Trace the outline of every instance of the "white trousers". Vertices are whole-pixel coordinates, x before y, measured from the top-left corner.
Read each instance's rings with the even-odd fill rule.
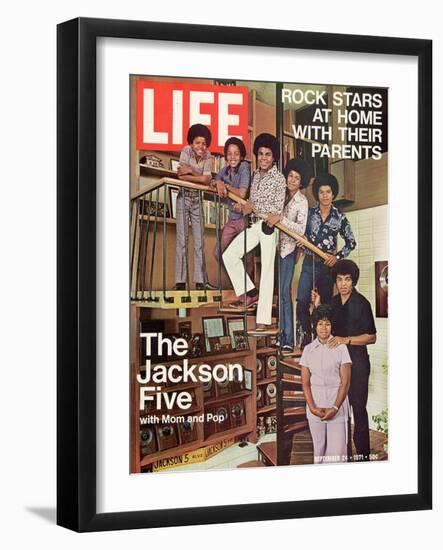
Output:
[[[346,462],[347,458],[348,426],[348,422],[325,422],[309,421],[309,426],[313,442],[314,458],[314,463],[323,463]]]
[[[245,287],[245,270],[243,260],[244,255],[260,244],[261,254],[261,270],[259,294],[256,318],[256,323],[268,324],[272,324],[272,306],[274,282],[274,265],[278,232],[276,228],[271,235],[266,235],[262,230],[262,221],[258,221],[249,228],[237,235],[225,251],[222,257],[236,295],[240,296],[254,288],[254,284],[246,272],[246,290]],[[246,249],[245,246],[245,231],[246,233]]]

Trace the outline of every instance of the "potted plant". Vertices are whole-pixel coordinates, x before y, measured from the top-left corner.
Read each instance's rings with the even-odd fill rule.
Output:
[[[372,419],[376,426],[376,430],[385,434],[386,436],[386,441],[383,446],[385,452],[387,452],[388,446],[388,409],[386,408],[376,415],[372,415]]]

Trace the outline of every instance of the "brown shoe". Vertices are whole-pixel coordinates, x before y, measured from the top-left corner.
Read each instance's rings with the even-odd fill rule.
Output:
[[[258,301],[258,296],[251,297],[244,294],[244,295],[241,296],[239,300],[228,305],[230,307],[238,309],[240,308],[245,309],[255,308]]]

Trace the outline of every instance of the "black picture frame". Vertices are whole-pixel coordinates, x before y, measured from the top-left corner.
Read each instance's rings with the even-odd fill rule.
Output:
[[[231,330],[231,328],[233,323],[242,322],[242,329],[245,334],[247,346],[246,349],[249,349],[249,344],[246,331],[246,327],[245,318],[240,316],[236,316],[234,317],[228,317],[226,320],[226,328],[228,336],[231,338],[231,344],[233,349],[236,350],[235,343],[234,332],[238,331],[238,329],[235,330],[237,331]],[[234,341],[234,344],[232,344],[232,341]]]
[[[57,215],[58,242],[57,247],[57,364],[57,524],[79,532],[233,522],[430,509],[432,505],[432,257],[432,42],[427,40],[216,26],[80,18],[58,24],[57,41],[58,54],[57,63],[57,178],[58,182]],[[343,52],[410,55],[418,60],[418,184],[421,192],[418,196],[418,349],[417,364],[427,368],[418,368],[418,485],[416,493],[382,496],[200,507],[178,509],[126,511],[115,513],[97,513],[96,504],[96,390],[97,317],[96,262],[97,254],[96,231],[96,40],[100,37],[160,40]]]
[[[172,219],[176,219],[176,203],[179,192],[180,191],[178,187],[172,186],[168,186],[168,196],[170,208],[170,215]]]
[[[205,339],[206,353],[212,353],[211,349],[211,345],[209,339],[210,338],[207,333],[207,323],[211,321],[215,321],[220,323],[222,329],[219,334],[215,335],[215,337],[221,337],[226,335],[225,320],[223,316],[203,316],[202,319],[202,328]]]

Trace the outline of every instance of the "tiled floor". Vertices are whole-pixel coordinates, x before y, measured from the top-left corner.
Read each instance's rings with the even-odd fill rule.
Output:
[[[273,434],[269,434],[260,438],[257,444],[249,443],[244,447],[239,447],[238,443],[228,448],[205,462],[184,466],[174,469],[174,471],[187,471],[216,470],[221,469],[223,470],[235,468],[242,463],[258,459],[257,445],[269,441],[275,441],[277,435]]]

